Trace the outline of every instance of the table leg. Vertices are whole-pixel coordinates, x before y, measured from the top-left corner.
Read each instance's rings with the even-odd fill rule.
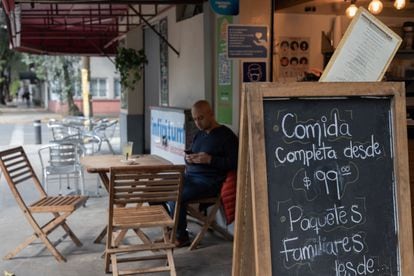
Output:
[[[94,243],[100,243],[105,236],[107,232],[107,227],[105,226],[104,228],[98,236],[94,241]]]
[[[107,174],[108,173],[103,172],[99,172],[99,175],[102,182],[106,190],[109,192],[109,178]],[[94,241],[94,243],[100,243],[107,233],[107,226],[105,226],[103,230],[102,230],[98,236]]]

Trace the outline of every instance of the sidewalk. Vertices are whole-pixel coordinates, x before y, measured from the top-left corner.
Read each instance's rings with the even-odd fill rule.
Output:
[[[22,104],[17,105],[7,105],[9,106],[0,105],[0,124],[19,123],[31,123],[35,120],[42,120],[42,122],[47,122],[49,119],[54,118],[58,119],[62,117],[60,114],[50,112],[43,108],[39,107],[28,107]]]
[[[67,258],[67,263],[58,263],[41,242],[37,241],[26,248],[11,260],[0,260],[0,275],[5,271],[11,272],[18,276],[42,276],[46,275],[61,276],[77,275],[84,276],[109,275],[104,273],[104,261],[101,257],[105,247],[104,243],[94,245],[93,241],[105,225],[107,218],[106,212],[108,201],[107,193],[102,187],[100,191],[100,197],[96,197],[97,183],[97,175],[85,173],[85,187],[90,197],[85,208],[81,208],[68,218],[68,224],[83,243],[83,247],[76,247],[69,238],[65,238],[56,248]],[[212,233],[208,233],[197,250],[190,251],[186,248],[181,248],[174,251],[175,263],[178,275],[199,276],[231,275],[232,261],[232,248],[233,244]],[[0,173],[0,235],[2,241],[0,245],[0,259],[23,241],[32,233],[32,229],[17,204],[3,176]],[[44,120],[57,115],[40,109],[6,108],[0,107],[0,122],[10,123],[32,121],[36,118]],[[42,145],[23,145],[37,175],[41,180],[41,171],[40,162],[37,152]],[[52,241],[56,241],[64,234],[59,228],[50,237]],[[55,195],[58,191],[58,186],[56,182],[49,184],[49,193]],[[189,223],[189,231],[195,233],[200,227],[194,223]],[[25,191],[25,196],[34,197],[36,191],[29,189]],[[12,146],[2,145],[0,151]],[[166,273],[157,273],[152,275],[169,275]],[[104,144],[104,154],[109,152]],[[131,233],[128,239],[135,238]],[[46,220],[46,215],[40,218]]]

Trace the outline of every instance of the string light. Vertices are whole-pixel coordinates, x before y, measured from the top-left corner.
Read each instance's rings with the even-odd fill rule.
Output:
[[[368,4],[368,9],[372,14],[376,15],[381,13],[383,9],[383,3],[379,0],[373,0]],[[356,0],[352,0],[349,2],[351,2],[350,6],[345,10],[345,15],[349,18],[353,18],[355,15],[358,9],[356,5],[355,6]],[[404,9],[407,5],[407,0],[394,0],[394,4],[395,9],[399,10]],[[346,2],[350,0],[344,0]]]
[[[405,8],[406,4],[406,1],[404,0],[395,0],[394,5],[394,6],[397,10],[401,10],[401,9]]]
[[[382,12],[383,8],[383,3],[379,0],[372,0],[369,5],[368,8],[368,9],[372,14],[376,15]]]
[[[353,18],[355,15],[358,9],[355,4],[351,2],[351,5],[346,9],[345,13],[348,18]]]

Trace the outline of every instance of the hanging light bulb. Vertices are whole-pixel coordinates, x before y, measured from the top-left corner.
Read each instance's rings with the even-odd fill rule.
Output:
[[[397,10],[401,10],[401,9],[405,8],[406,4],[406,0],[395,0],[394,5],[394,6]]]
[[[379,0],[372,0],[369,5],[368,8],[368,9],[371,13],[376,15],[380,13],[382,13],[381,12],[383,8],[383,3]]]
[[[353,18],[355,15],[358,9],[354,3],[353,3],[346,9],[345,13],[348,18]]]

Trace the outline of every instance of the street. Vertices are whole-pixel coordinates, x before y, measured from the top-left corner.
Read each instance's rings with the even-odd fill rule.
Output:
[[[36,143],[35,130],[33,124],[35,120],[41,120],[41,132],[42,144],[46,144],[50,141],[49,132],[47,126],[48,119],[54,118],[59,119],[62,115],[48,112],[43,109],[37,108],[29,108],[22,106],[16,107],[0,107],[0,146],[19,145],[30,145]]]
[[[35,144],[36,140],[35,132],[35,128],[32,123],[17,122],[16,124],[0,124],[0,146],[24,145]],[[42,128],[41,135],[41,140],[42,144],[47,144],[50,139],[49,135],[49,131],[46,124],[42,122],[41,130]]]
[[[41,124],[41,144],[48,144],[52,139],[52,135],[47,126],[47,122],[52,118],[58,120],[62,118],[62,115],[46,111],[40,108],[28,108],[24,106],[20,106],[16,107],[0,107],[0,147],[3,148],[10,146],[29,145],[36,145],[36,136],[37,130],[33,123],[40,120]],[[118,123],[112,137],[112,131],[110,134],[111,139],[110,140],[115,152],[119,152],[119,125]],[[109,149],[106,143],[103,143],[101,153],[109,153]]]

